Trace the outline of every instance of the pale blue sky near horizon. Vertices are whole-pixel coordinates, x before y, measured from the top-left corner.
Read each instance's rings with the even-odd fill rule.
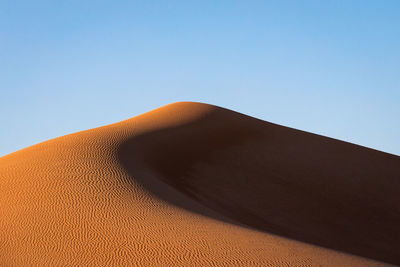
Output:
[[[0,1],[0,126],[0,156],[55,137],[120,121],[176,101],[199,101],[224,107],[271,122],[343,140],[398,155],[400,149],[400,1],[316,1],[113,1],[6,1]]]

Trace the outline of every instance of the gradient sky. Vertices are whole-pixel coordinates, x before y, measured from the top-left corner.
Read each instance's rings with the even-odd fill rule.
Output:
[[[0,156],[55,137],[123,120],[172,102],[187,100],[205,102],[229,108],[271,122],[320,134],[400,155],[400,1],[355,1],[170,1],[4,1],[0,2]]]

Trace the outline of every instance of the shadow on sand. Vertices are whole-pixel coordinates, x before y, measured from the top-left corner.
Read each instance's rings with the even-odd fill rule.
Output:
[[[231,111],[219,108],[203,117],[179,126],[163,128],[134,137],[119,147],[118,156],[120,161],[132,177],[156,196],[175,205],[216,219],[249,227],[262,231],[340,251],[393,264],[400,264],[400,157],[329,138],[273,124]]]

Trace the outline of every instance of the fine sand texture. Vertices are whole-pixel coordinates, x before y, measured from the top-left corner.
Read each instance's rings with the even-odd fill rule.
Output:
[[[373,266],[400,265],[400,157],[349,143],[277,125],[212,105],[189,102],[171,104],[122,122],[53,139],[21,150],[0,158],[0,266],[189,266]]]

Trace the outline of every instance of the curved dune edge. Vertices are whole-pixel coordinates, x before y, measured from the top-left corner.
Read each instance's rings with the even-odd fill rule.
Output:
[[[235,112],[204,104],[183,102],[169,105],[126,121],[58,138],[12,153],[0,159],[0,266],[52,265],[169,265],[227,265],[302,266],[381,266],[383,262],[399,264],[399,223],[400,157],[328,138],[307,133],[258,120]]]

